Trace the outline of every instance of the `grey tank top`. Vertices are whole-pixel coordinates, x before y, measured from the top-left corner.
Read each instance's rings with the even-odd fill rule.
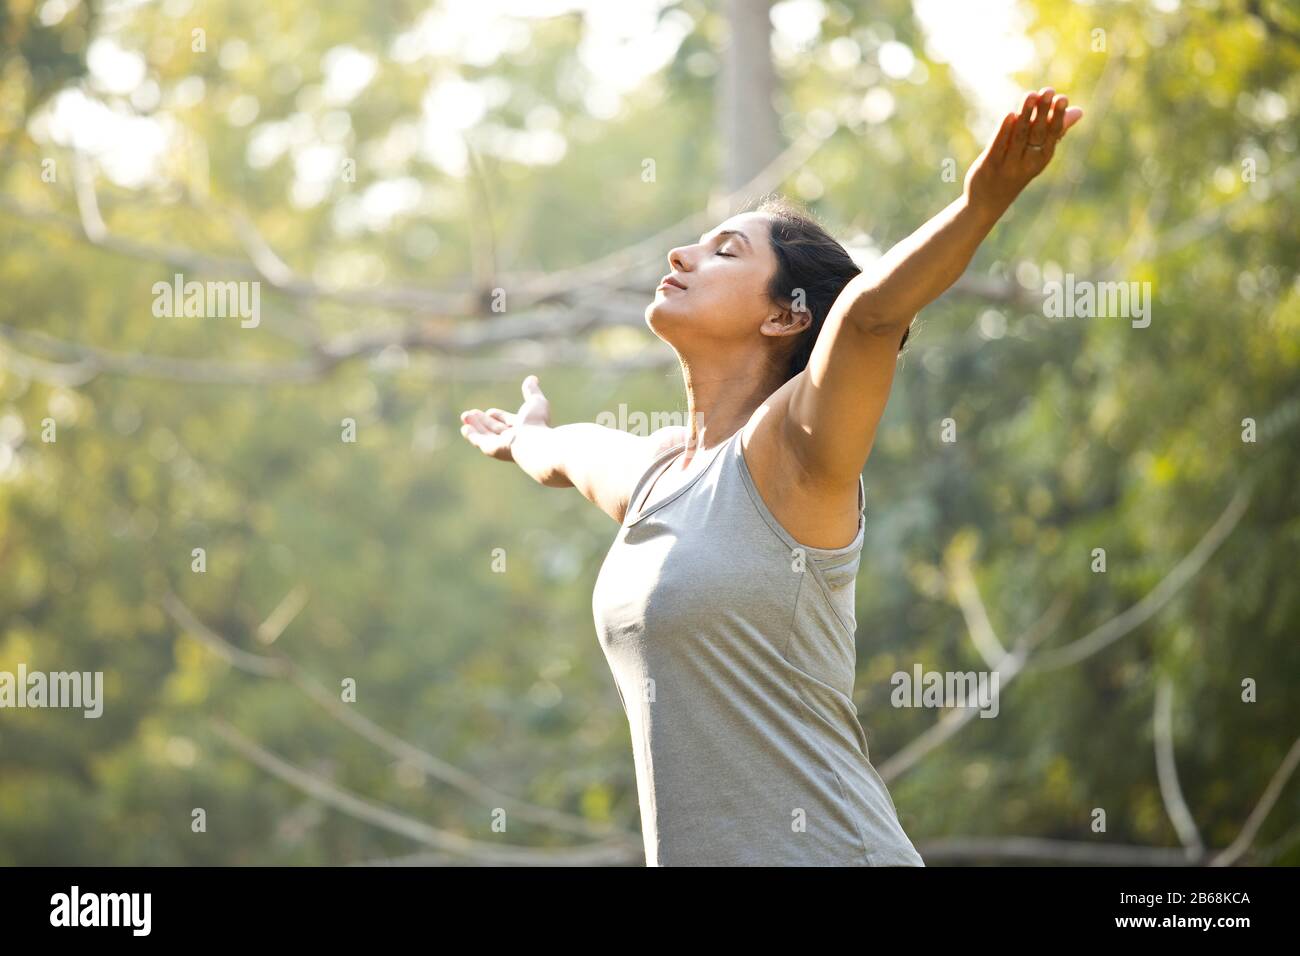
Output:
[[[885,783],[870,762],[867,741],[852,698],[855,670],[855,583],[864,539],[865,492],[859,479],[859,527],[855,541],[837,550],[803,547],[781,526],[763,502],[745,464],[739,431],[713,450],[693,478],[658,501],[640,502],[642,491],[685,446],[674,446],[655,461],[634,487],[623,523],[598,573],[592,599],[596,630],[629,722],[647,865],[925,866],[905,832]]]

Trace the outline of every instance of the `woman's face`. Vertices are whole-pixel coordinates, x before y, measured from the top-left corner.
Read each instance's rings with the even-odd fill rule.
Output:
[[[672,249],[668,256],[670,270],[646,310],[646,321],[656,335],[681,352],[691,353],[693,346],[723,342],[755,342],[755,331],[768,335],[781,333],[783,319],[768,320],[782,311],[769,297],[768,286],[778,266],[770,241],[769,217],[758,212],[735,215],[703,235],[698,243]]]

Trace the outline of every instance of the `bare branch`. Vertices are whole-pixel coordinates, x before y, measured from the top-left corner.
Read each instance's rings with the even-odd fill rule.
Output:
[[[410,286],[386,286],[357,289],[331,289],[300,276],[277,288],[287,295],[330,301],[353,306],[367,306],[428,315],[472,315],[479,311],[473,292],[445,292]],[[246,260],[205,253],[182,246],[160,246],[119,237],[109,232],[93,245],[110,252],[139,260],[165,263],[183,271],[214,274],[233,279],[258,280],[264,277],[254,264]],[[81,222],[55,212],[38,209],[6,195],[0,195],[0,209],[26,221],[51,226],[87,240]]]
[[[558,829],[600,837],[616,834],[631,839],[630,834],[610,825],[595,822],[507,795],[451,764],[436,757],[382,728],[339,700],[337,693],[328,690],[307,675],[283,653],[276,657],[254,654],[239,649],[209,628],[172,592],[163,598],[164,609],[183,629],[237,668],[258,676],[288,679],[343,725],[398,759],[405,761],[484,804],[503,806],[519,818]]]
[[[188,635],[199,641],[224,660],[240,670],[262,677],[287,677],[293,667],[287,659],[270,657],[245,651],[226,641],[198,619],[176,595],[169,593],[163,599],[163,608]]]
[[[61,386],[80,386],[102,374],[190,383],[243,386],[312,384],[324,380],[331,368],[352,355],[375,354],[393,350],[423,350],[419,342],[401,343],[400,333],[354,340],[346,346],[319,347],[318,352],[333,352],[327,358],[284,363],[245,363],[119,354],[88,346],[74,344],[0,323],[0,352],[10,357],[9,364],[22,376]],[[516,354],[489,358],[435,357],[429,365],[428,377],[436,381],[504,381],[542,368],[568,366],[586,369],[596,375],[619,375],[646,369],[669,368],[677,359],[671,351],[651,347],[638,354],[614,360],[583,344],[558,339],[544,343],[527,339],[504,343],[516,349]],[[26,354],[5,343],[5,339],[38,342],[42,348],[53,349],[72,360],[60,364]]]
[[[100,244],[107,235],[107,229],[98,207],[94,183],[94,169],[92,161],[83,153],[79,151],[74,156],[73,166],[75,195],[79,212],[82,231],[86,239],[93,244]]]
[[[1030,666],[1031,670],[1042,671],[1072,665],[1096,653],[1144,623],[1169,602],[1203,567],[1216,550],[1231,533],[1244,514],[1251,498],[1251,480],[1246,478],[1218,518],[1192,550],[1140,601],[1084,636],[1062,647],[1043,651],[1036,655]]]
[[[1123,866],[1188,866],[1188,859],[1183,849],[1069,841],[1019,836],[1001,837],[955,837],[918,844],[917,850],[926,862],[998,862],[1053,863],[1074,865]]]
[[[1047,670],[1075,663],[1093,654],[1129,633],[1156,613],[1201,569],[1212,554],[1238,523],[1250,500],[1250,479],[1246,480],[1215,522],[1198,543],[1160,583],[1139,602],[1082,638],[1055,650],[1038,652],[1029,660],[1032,645],[1029,632],[1017,642],[1014,650],[1006,654],[990,669],[999,672],[999,695],[1003,692],[1023,668],[1029,671]],[[973,708],[959,708],[950,711],[878,767],[878,772],[888,782],[915,766],[922,758],[952,737],[975,717],[979,711]],[[1035,627],[1035,642],[1048,632]]]
[[[998,663],[1007,658],[1007,652],[998,639],[987,613],[987,609],[980,595],[968,558],[964,555],[958,555],[951,550],[946,563],[950,588],[964,616],[971,639],[989,669],[997,669]]]
[[[77,387],[83,385],[96,377],[100,371],[96,364],[88,360],[80,360],[74,363],[55,363],[27,355],[14,348],[5,341],[8,337],[9,327],[0,325],[0,356],[6,357],[5,364],[22,377],[62,387]]]
[[[302,360],[284,363],[252,362],[235,362],[117,353],[95,347],[66,342],[40,332],[26,330],[0,323],[0,339],[58,353],[68,359],[68,364],[61,364],[24,354],[10,345],[5,348],[38,379],[58,383],[62,380],[83,384],[101,374],[109,374],[194,383],[257,385],[318,381],[329,367],[323,360]]]
[[[1162,675],[1157,681],[1153,719],[1153,732],[1159,789],[1169,818],[1186,850],[1189,860],[1201,857],[1206,851],[1194,819],[1184,799],[1179,780],[1174,750],[1172,725],[1173,691],[1172,680]]]
[[[373,859],[352,862],[344,865],[362,867],[405,866],[416,867],[445,866],[460,866],[471,865],[474,861],[468,861],[463,858],[450,854],[431,852],[419,852],[398,857]]]
[[[1263,795],[1235,841],[1226,849],[1216,852],[1205,848],[1197,838],[1197,845],[1172,848],[1067,841],[1018,836],[990,837],[956,837],[919,843],[917,849],[927,863],[942,862],[1030,862],[1114,866],[1183,866],[1192,865],[1231,866],[1245,853],[1300,761],[1300,738],[1297,738],[1270,781]]]
[[[480,208],[479,215],[470,215],[472,272],[475,287],[482,301],[488,301],[494,286],[498,268],[496,238],[493,219],[493,212],[487,177],[480,158],[467,132],[462,131],[461,136],[466,152],[472,185]]]
[[[1267,816],[1279,798],[1284,787],[1300,762],[1300,738],[1296,738],[1266,788],[1260,800],[1248,818],[1237,838],[1229,846],[1210,861],[1211,866],[1228,866],[1233,864],[1250,846]]]
[[[382,804],[368,800],[292,765],[254,743],[225,721],[213,717],[212,726],[218,736],[247,759],[283,781],[350,816],[443,851],[458,854],[496,865],[585,866],[633,862],[638,855],[638,848],[631,844],[605,843],[585,847],[554,849],[487,843],[434,827],[400,813]]]
[[[954,708],[877,767],[878,772],[887,783],[913,768],[920,760],[949,739],[978,715],[978,709],[972,707]],[[1022,669],[1024,662],[1035,646],[1058,627],[1070,603],[1067,595],[1058,595],[1043,615],[1023,633],[1016,643],[1013,651],[1005,653],[990,670],[999,673],[999,696]]]
[[[684,232],[699,232],[709,224],[713,210],[696,214],[639,242],[594,261],[558,272],[501,276],[500,285],[509,289],[517,309],[568,296],[573,290],[609,284],[625,271],[649,260],[659,261],[668,247],[676,244]],[[0,195],[0,208],[27,221],[54,226],[112,252],[139,259],[164,262],[199,272],[211,272],[234,278],[253,279],[269,278],[276,270],[265,273],[253,262],[208,254],[177,246],[156,246],[117,237],[106,231],[98,240],[91,239],[82,223],[59,214],[31,207],[9,196]],[[476,291],[449,292],[410,286],[384,286],[361,289],[330,289],[299,275],[274,284],[287,295],[327,300],[355,306],[367,306],[432,316],[482,316],[483,303]],[[826,140],[819,136],[806,133],[776,158],[747,185],[720,199],[720,207],[733,208],[751,193],[768,191],[809,160]]]
[[[285,288],[293,283],[294,279],[292,270],[275,252],[257,229],[252,220],[240,211],[234,210],[228,214],[235,232],[251,262],[263,279],[276,288]]]
[[[273,644],[307,604],[308,592],[304,586],[298,585],[289,591],[273,611],[257,628],[256,635],[259,642],[266,645]]]
[[[1251,482],[1247,478],[1220,516],[1198,543],[1161,582],[1137,603],[1085,636],[1061,648],[1035,653],[1032,660],[1027,659],[1032,646],[1027,639],[1028,634],[1017,642],[1015,649],[999,659],[991,669],[999,672],[999,694],[1003,692],[1021,670],[1038,671],[1067,666],[1092,655],[1135,629],[1162,608],[1203,566],[1236,526],[1249,503]],[[975,708],[959,708],[950,711],[879,766],[878,771],[887,782],[909,770],[923,757],[949,739],[978,714]],[[1040,630],[1036,637],[1042,637],[1046,632]]]

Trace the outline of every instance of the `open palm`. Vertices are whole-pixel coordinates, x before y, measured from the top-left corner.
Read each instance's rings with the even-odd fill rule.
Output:
[[[1033,178],[1043,171],[1051,161],[1057,144],[1084,113],[1081,108],[1068,107],[1068,96],[1056,94],[1050,86],[1026,93],[1020,113],[1008,112],[992,140],[972,165],[965,178],[965,192],[970,201],[1002,208],[1007,207]]]
[[[524,400],[517,412],[512,413],[496,408],[467,410],[461,413],[461,434],[487,456],[504,461],[513,461],[511,446],[518,428],[530,424],[549,426],[550,420],[549,402],[541,391],[536,375],[529,375],[523,381],[521,388]]]

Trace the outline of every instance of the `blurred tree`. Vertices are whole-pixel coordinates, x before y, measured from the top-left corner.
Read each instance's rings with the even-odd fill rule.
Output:
[[[458,441],[459,409],[509,404],[524,374],[539,372],[561,420],[593,420],[601,411],[682,409],[670,352],[646,332],[641,314],[668,248],[712,225],[711,185],[783,189],[811,204],[864,256],[906,235],[956,194],[944,171],[979,152],[960,76],[933,55],[908,3],[776,5],[775,72],[784,146],[752,145],[749,181],[716,131],[727,16],[758,25],[760,8],[672,2],[644,30],[669,52],[632,80],[584,55],[599,14],[495,20],[489,7],[160,2],[112,9],[52,2],[3,13],[5,160],[0,179],[0,668],[104,670],[104,718],[37,710],[0,712],[0,863],[337,863],[430,851],[433,860],[545,861],[553,851],[595,862],[639,862],[635,787],[624,719],[591,631],[589,590],[614,528],[575,494],[535,487]],[[936,861],[1105,860],[1297,862],[1296,726],[1285,691],[1298,678],[1296,427],[1300,420],[1300,292],[1296,280],[1298,52],[1276,34],[1280,10],[1026,3],[1036,60],[1017,81],[1060,88],[1089,113],[1057,164],[993,233],[968,276],[921,317],[867,471],[869,537],[858,587],[859,703],[874,756],[922,853]],[[999,720],[889,708],[894,672],[988,669],[1000,649],[1011,652]],[[1153,284],[1152,324],[1046,316],[1041,291],[1065,275]],[[260,281],[262,321],[155,315],[153,286],[180,273],[189,281]],[[744,30],[745,63],[762,73],[758,31]],[[731,128],[767,137],[757,118]],[[762,80],[744,110],[763,111]]]

